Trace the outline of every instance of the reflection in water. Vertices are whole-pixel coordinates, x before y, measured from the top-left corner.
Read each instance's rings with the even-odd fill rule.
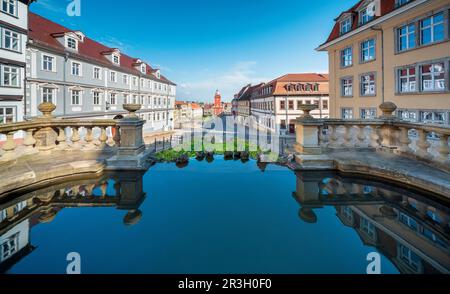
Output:
[[[122,221],[126,225],[133,225],[138,223],[142,217],[139,207],[145,198],[142,181],[144,173],[138,172],[129,172],[120,174],[106,175],[99,179],[80,181],[58,185],[36,191],[20,196],[9,202],[0,205],[0,273],[4,273],[35,249],[30,240],[30,230],[39,224],[52,222],[60,211],[65,208],[88,207],[115,207],[121,210],[129,210]]]
[[[450,245],[449,241],[450,227],[449,208],[444,205],[407,190],[380,183],[317,172],[310,172],[297,175],[297,191],[293,194],[300,204],[299,217],[307,223],[314,223],[318,221],[315,210],[328,206],[333,206],[336,210],[336,214],[342,224],[355,230],[364,245],[375,247],[381,253],[391,260],[401,273],[448,273],[450,269]]]
[[[327,207],[334,207],[337,217],[336,222],[353,229],[359,236],[363,245],[373,247],[391,261],[401,273],[448,273],[450,269],[449,247],[449,210],[447,206],[411,191],[377,182],[345,177],[333,173],[310,172],[296,174],[296,191],[293,196],[300,205],[298,216],[307,224],[321,223],[319,209]],[[126,227],[135,225],[141,221],[143,216],[141,209],[145,196],[142,172],[128,172],[111,175],[106,175],[102,178],[61,184],[31,192],[14,198],[6,203],[0,204],[0,273],[8,271],[36,249],[30,239],[31,230],[39,224],[57,221],[58,213],[66,208],[91,207],[95,208],[106,207],[116,208],[127,212],[123,219],[123,223]],[[258,164],[259,171],[252,174],[238,174],[237,177],[260,177],[270,172],[271,167],[264,164]],[[255,195],[261,196],[261,201],[268,200],[263,198],[264,184],[253,188]],[[212,175],[207,168],[211,168],[209,164],[202,164],[208,172],[203,175]],[[213,161],[212,157],[205,156],[207,161]],[[298,203],[291,201],[295,210]],[[274,213],[281,213],[274,206]],[[298,250],[291,253],[298,256]],[[318,236],[307,235],[314,239]],[[138,240],[144,243],[149,240]],[[190,226],[198,224],[194,221]],[[275,195],[269,194],[270,199]],[[244,168],[253,166],[248,164]],[[253,207],[249,207],[250,214]],[[184,247],[182,241],[179,246]],[[294,223],[299,225],[295,218]],[[215,165],[223,163],[219,161]]]

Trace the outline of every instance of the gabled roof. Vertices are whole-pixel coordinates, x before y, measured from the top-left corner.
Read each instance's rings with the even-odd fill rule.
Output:
[[[134,58],[122,53],[120,56],[120,67],[114,65],[105,57],[105,53],[109,53],[114,52],[118,48],[111,48],[104,45],[87,37],[85,37],[83,42],[79,42],[78,52],[67,51],[65,48],[55,37],[71,32],[73,33],[78,31],[69,29],[34,13],[29,12],[29,36],[32,43],[30,44],[50,49],[64,54],[68,52],[76,58],[84,59],[113,69],[117,67],[124,72],[138,76],[143,76],[152,80],[167,83],[172,85],[176,85],[161,74],[160,79],[159,79],[153,74],[159,70],[157,69],[153,69],[147,62],[146,73],[144,76],[141,72],[135,68],[135,63],[138,58]]]
[[[351,15],[352,19],[352,27],[350,32],[354,30],[359,27],[359,8],[369,0],[359,0],[356,4],[349,9],[341,13],[335,20],[336,22],[327,40],[323,45],[336,39],[341,36],[340,31],[340,22],[339,22],[344,14]],[[395,4],[395,0],[379,0],[381,5],[380,10],[380,15],[373,18],[376,19],[389,13],[395,10],[396,8]]]

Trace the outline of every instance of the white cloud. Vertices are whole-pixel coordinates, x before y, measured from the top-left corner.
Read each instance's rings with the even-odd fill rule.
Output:
[[[205,72],[207,76],[196,76],[194,77],[196,81],[179,83],[178,88],[179,97],[182,99],[194,99],[208,102],[212,102],[215,90],[218,89],[222,92],[222,98],[226,100],[231,100],[235,94],[245,85],[250,83],[255,84],[259,83],[263,81],[269,81],[266,77],[259,76],[255,69],[257,62],[253,61],[242,61],[233,65],[230,69],[223,73],[212,73],[207,70]]]

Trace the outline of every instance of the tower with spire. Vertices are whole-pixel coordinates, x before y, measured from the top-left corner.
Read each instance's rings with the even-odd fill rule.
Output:
[[[223,113],[222,103],[221,99],[221,95],[218,89],[217,89],[215,93],[214,102],[214,115],[218,116]]]

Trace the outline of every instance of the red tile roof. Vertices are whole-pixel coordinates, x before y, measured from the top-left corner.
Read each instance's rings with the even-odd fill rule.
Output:
[[[29,12],[29,36],[33,44],[37,45],[64,53],[67,52],[62,44],[61,45],[55,37],[55,34],[74,32],[74,31],[60,25],[34,13]],[[107,67],[113,68],[115,67],[104,55],[105,52],[110,52],[117,48],[110,48],[87,37],[85,37],[83,42],[79,42],[78,53],[71,53],[76,57],[97,63]],[[134,67],[135,64],[138,58],[134,58],[122,53],[120,54],[120,69],[128,73],[133,74],[138,76],[142,76],[142,73]],[[175,85],[175,84],[162,75],[161,75],[159,80],[154,74],[157,70],[152,68],[149,64],[145,63],[147,66],[147,71],[145,76],[150,79]]]
[[[335,19],[336,22],[327,40],[324,44],[333,41],[341,36],[340,31],[340,23],[339,21],[342,15],[346,14],[350,14],[352,18],[352,27],[351,31],[352,31],[359,27],[359,15],[358,10],[360,7],[366,0],[360,0],[351,8],[341,13],[338,18]],[[380,10],[381,15],[375,17],[374,20],[389,13],[395,10],[395,0],[379,0],[381,5]]]

